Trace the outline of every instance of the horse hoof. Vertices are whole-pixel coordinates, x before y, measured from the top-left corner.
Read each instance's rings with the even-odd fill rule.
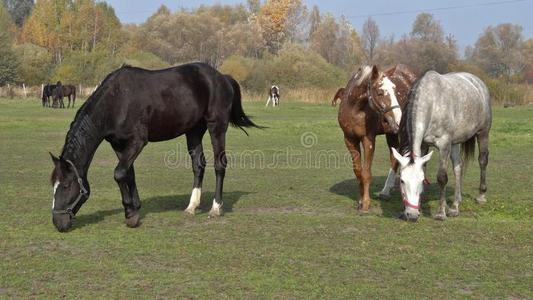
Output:
[[[390,194],[380,193],[378,195],[379,199],[384,200],[390,200],[391,197]]]
[[[131,228],[135,228],[139,226],[140,224],[140,217],[138,213],[128,218],[126,218],[125,222],[127,226],[127,227]]]
[[[195,214],[195,209],[188,208],[184,211],[186,215],[190,216],[194,216]]]
[[[487,202],[487,200],[485,196],[486,195],[481,195],[476,198],[476,202],[479,204],[483,204]]]
[[[434,218],[436,219],[434,220],[445,221],[447,218],[446,214],[441,212],[442,213],[437,213]]]
[[[367,207],[367,209],[363,209],[361,206],[359,209],[358,207],[357,213],[360,215],[367,215],[371,212],[370,211]]]
[[[448,212],[447,216],[448,215],[450,217],[457,217],[459,214],[459,210],[457,209],[449,209]]]
[[[209,213],[208,216],[208,218],[216,218],[222,216],[223,213],[221,208],[215,209],[212,208]]]

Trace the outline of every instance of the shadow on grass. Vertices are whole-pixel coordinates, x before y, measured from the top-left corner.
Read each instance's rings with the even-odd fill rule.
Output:
[[[370,192],[371,198],[378,201],[382,216],[390,218],[399,218],[399,217],[403,210],[403,206],[398,188],[392,189],[390,199],[382,199],[378,197],[378,194],[381,190],[386,180],[386,176],[373,176],[370,188]],[[359,182],[354,178],[339,182],[330,187],[329,191],[335,194],[349,198],[354,202],[354,206],[357,206],[357,201],[359,201]],[[430,201],[439,201],[440,191],[438,184],[433,183],[430,185],[425,187],[422,197],[421,210],[422,215],[426,217],[432,217],[430,205],[428,205]],[[446,191],[447,199],[452,199],[453,202],[454,188],[448,184]]]
[[[141,199],[141,207],[140,212],[141,220],[148,214],[165,212],[168,211],[184,211],[189,204],[190,194],[183,194],[181,195],[170,195],[153,197],[145,199],[146,200]],[[95,224],[103,221],[106,217],[118,214],[123,214],[124,210],[121,206],[120,208],[106,210],[102,210],[89,214],[76,217],[76,223],[73,229],[78,229],[88,225]],[[249,192],[236,191],[232,192],[225,192],[223,200],[224,200],[223,207],[225,213],[232,212],[233,210],[233,205],[243,196],[250,194]],[[212,201],[214,197],[214,193],[207,192],[202,194],[202,201],[200,207],[201,213],[206,213],[211,209]]]

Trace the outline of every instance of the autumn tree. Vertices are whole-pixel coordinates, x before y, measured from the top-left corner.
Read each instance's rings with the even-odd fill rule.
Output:
[[[0,86],[7,84],[16,82],[18,78],[17,72],[18,66],[18,61],[14,51],[12,47],[12,38],[9,29],[11,25],[11,18],[7,10],[1,2],[0,4]]]
[[[379,61],[383,64],[401,63],[410,66],[421,74],[429,70],[434,70],[441,73],[449,72],[451,64],[455,64],[458,58],[457,43],[452,35],[445,35],[441,25],[431,14],[421,13],[417,17],[413,24],[410,34],[402,36],[397,42],[390,41],[386,43],[382,42],[378,53]]]
[[[25,20],[30,14],[34,5],[34,0],[3,0],[5,6],[9,12],[11,16],[12,20],[18,27],[22,26]]]
[[[333,15],[326,15],[321,18],[321,22],[311,37],[310,48],[321,55],[323,57],[330,63],[340,67],[346,70],[350,70],[354,68],[354,65],[360,63],[361,57],[361,47],[359,37],[355,30],[347,20],[342,17],[339,23]]]
[[[376,49],[380,34],[378,25],[370,16],[363,25],[362,38],[362,47],[363,47],[367,63],[372,64],[374,63],[374,58],[376,53]]]
[[[261,26],[265,43],[268,50],[272,53],[277,53],[286,41],[293,41],[298,38],[299,28],[307,13],[306,9],[301,0],[268,0],[261,8],[258,19]]]
[[[19,76],[21,81],[28,85],[39,85],[48,81],[49,79],[52,68],[52,59],[50,54],[45,48],[30,44],[23,44],[15,47],[15,49],[20,65],[18,70]]]
[[[526,65],[526,61],[523,54],[524,44],[521,26],[508,23],[500,24],[494,27],[492,26],[487,27],[477,41],[473,49],[470,57],[473,62],[478,65],[486,72],[492,76],[497,77],[502,76],[509,80],[514,76],[522,72]]]

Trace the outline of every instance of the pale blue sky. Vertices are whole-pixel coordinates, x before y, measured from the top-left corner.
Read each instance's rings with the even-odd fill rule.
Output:
[[[359,32],[368,15],[372,15],[379,26],[382,36],[388,36],[393,35],[397,38],[410,31],[413,22],[418,12],[428,10],[440,21],[447,33],[452,33],[458,41],[461,49],[468,45],[474,44],[482,30],[490,25],[508,22],[522,25],[525,38],[533,38],[533,0],[405,0],[401,1],[383,0],[367,0],[363,1],[355,0],[303,0],[309,8],[316,4],[322,12],[329,12],[337,16],[345,15]],[[195,8],[202,4],[211,4],[218,3],[225,4],[246,3],[246,0],[189,0],[185,1],[169,0],[104,0],[114,7],[117,15],[123,23],[142,23],[163,4],[173,10],[181,8]],[[461,6],[461,8],[431,11],[437,8],[447,8]],[[383,13],[396,13],[393,15],[375,15]]]

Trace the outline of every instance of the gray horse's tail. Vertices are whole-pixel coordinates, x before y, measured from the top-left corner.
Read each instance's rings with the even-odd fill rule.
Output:
[[[466,141],[461,145],[462,162],[462,166],[463,174],[466,170],[466,167],[470,161],[474,158],[476,141],[476,135],[475,135]]]

